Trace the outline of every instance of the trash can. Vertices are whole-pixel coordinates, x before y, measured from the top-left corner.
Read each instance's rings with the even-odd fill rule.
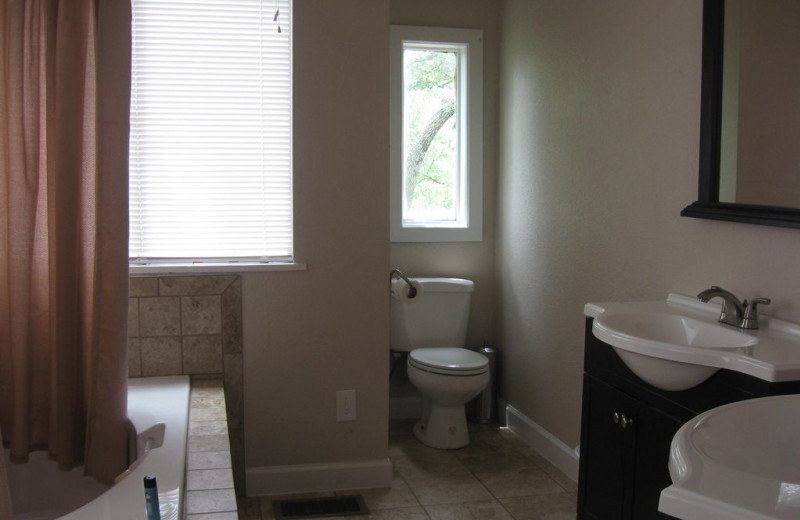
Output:
[[[496,418],[496,393],[495,389],[497,358],[497,350],[489,346],[485,345],[477,349],[478,352],[486,356],[489,362],[489,382],[485,388],[469,404],[470,413],[469,417],[472,422],[487,424],[495,422]]]

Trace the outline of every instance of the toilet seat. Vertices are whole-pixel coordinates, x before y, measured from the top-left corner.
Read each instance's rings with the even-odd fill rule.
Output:
[[[488,358],[480,353],[461,348],[422,348],[413,350],[409,354],[408,365],[427,372],[451,376],[470,376],[483,374],[489,370]]]

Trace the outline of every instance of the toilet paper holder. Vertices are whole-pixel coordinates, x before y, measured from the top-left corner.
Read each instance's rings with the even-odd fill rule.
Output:
[[[390,273],[390,284],[394,277],[396,276],[404,280],[409,286],[409,290],[408,297],[413,299],[417,294],[417,290],[412,284],[411,280],[406,276],[398,269],[393,269]]]

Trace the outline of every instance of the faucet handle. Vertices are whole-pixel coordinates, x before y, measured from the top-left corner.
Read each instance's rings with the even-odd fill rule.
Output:
[[[745,301],[744,304],[745,309],[741,327],[743,329],[753,330],[759,328],[758,323],[757,306],[758,304],[769,305],[772,301],[767,298],[756,298],[749,302]]]

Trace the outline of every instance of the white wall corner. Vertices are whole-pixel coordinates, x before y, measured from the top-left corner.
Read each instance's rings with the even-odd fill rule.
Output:
[[[577,483],[579,470],[578,455],[575,449],[571,448],[531,419],[508,403],[502,402],[498,404],[500,410],[505,412],[500,419],[505,421],[507,427],[573,481]]]
[[[386,459],[329,463],[254,467],[246,469],[246,492],[248,496],[256,496],[318,492],[391,487],[393,470],[390,460]]]

